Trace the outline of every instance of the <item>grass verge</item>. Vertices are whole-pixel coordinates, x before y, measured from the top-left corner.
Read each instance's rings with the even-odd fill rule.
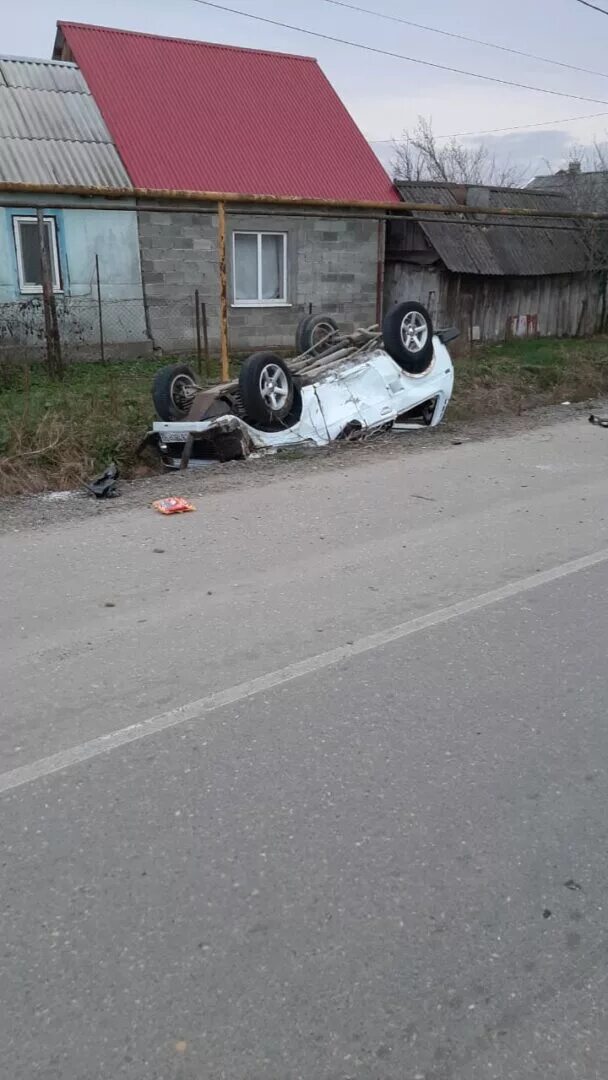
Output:
[[[150,359],[102,365],[81,363],[70,366],[62,383],[51,382],[41,366],[30,368],[4,365],[0,367],[0,496],[76,487],[112,460],[116,461],[124,477],[142,475],[149,470],[136,458],[136,450],[154,415],[150,394],[152,377],[162,361]],[[513,342],[479,349],[473,356],[456,359],[455,391],[448,415],[450,419],[474,418],[484,414],[520,413],[534,407],[564,400],[579,401],[608,394],[608,338],[585,340],[548,339]]]
[[[113,459],[117,462],[123,475],[136,475],[144,469],[135,457],[135,451],[153,417],[151,386],[153,375],[160,365],[157,359],[105,364],[76,363],[69,366],[62,382],[50,381],[43,367],[1,366],[0,371],[0,495],[76,487]]]
[[[481,347],[472,356],[455,359],[455,388],[448,415],[453,420],[489,414],[521,413],[532,408],[564,401],[585,401],[608,393],[608,339],[603,337],[585,340],[555,339],[516,340],[505,344]]]

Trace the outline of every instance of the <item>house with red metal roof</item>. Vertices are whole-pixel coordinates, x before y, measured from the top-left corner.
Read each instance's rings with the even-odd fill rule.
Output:
[[[196,289],[206,308],[212,345],[220,338],[220,294],[224,288],[231,348],[250,349],[264,345],[291,347],[297,320],[309,310],[330,312],[343,326],[374,323],[380,309],[386,208],[400,199],[392,183],[316,61],[311,58],[64,22],[59,22],[53,58],[76,64],[103,118],[137,199],[140,254],[149,334],[154,345],[165,351],[187,349],[192,343],[192,298]],[[225,240],[218,227],[225,206]],[[219,265],[226,261],[226,286]]]

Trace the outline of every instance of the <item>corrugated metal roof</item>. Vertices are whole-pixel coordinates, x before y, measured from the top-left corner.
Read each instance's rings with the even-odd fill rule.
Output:
[[[111,188],[130,186],[127,176],[117,160],[116,149],[108,144],[82,143],[38,140],[34,141],[19,139],[0,139],[0,181],[10,183],[15,182],[36,185],[50,184],[69,187],[77,186]]]
[[[89,93],[85,81],[77,67],[72,63],[32,59],[0,58],[0,85],[3,80],[8,87],[63,92]]]
[[[95,103],[90,95],[81,93],[68,95],[46,90],[0,88],[0,137],[68,141],[79,141],[112,144],[111,138]]]
[[[557,192],[566,197],[570,203],[578,210],[605,212],[608,208],[608,171],[573,171],[568,169],[560,171],[553,175],[541,176],[535,178],[527,187],[526,191],[535,190]],[[603,230],[601,236],[603,240],[604,246],[608,246],[608,235]]]
[[[480,218],[454,221],[452,214],[437,222],[439,214],[412,213],[417,220],[434,249],[449,270],[459,273],[493,276],[531,276],[582,271],[587,269],[589,256],[581,230],[576,222],[562,219],[554,222],[532,217],[526,219],[526,223],[540,226],[531,229],[519,218],[484,216]],[[524,189],[509,189],[449,184],[433,184],[399,181],[396,185],[405,202],[453,204],[514,209],[518,208],[545,210],[571,209],[569,202],[563,196]]]
[[[12,59],[0,59],[0,181],[21,184],[47,184],[112,188],[132,186],[99,110],[82,75],[75,65],[60,62]]]
[[[315,61],[309,58],[175,39],[62,22],[58,27],[89,85],[135,186],[139,187],[342,200],[397,201],[398,197],[387,174]]]
[[[546,192],[559,192],[565,187],[565,181],[568,176],[567,172],[561,170],[553,175],[544,175],[538,176],[528,183],[526,190],[536,189],[537,190],[542,190]]]

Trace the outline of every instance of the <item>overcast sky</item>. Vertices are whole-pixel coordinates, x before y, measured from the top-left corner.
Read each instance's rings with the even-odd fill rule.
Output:
[[[605,140],[608,127],[608,17],[571,0],[450,0],[425,0],[424,5],[408,0],[351,0],[365,7],[606,73],[591,76],[519,57],[335,7],[326,0],[274,0],[224,0],[229,6],[426,60],[600,100],[598,104],[502,86],[366,52],[208,8],[193,0],[56,0],[29,0],[21,5],[7,0],[2,19],[2,51],[7,55],[47,57],[51,55],[57,18],[315,56],[362,130],[385,160],[390,149],[388,141],[416,122],[418,114],[432,118],[435,131],[439,135],[537,123],[547,127],[491,137],[492,149],[525,165],[530,175],[563,165],[571,145]],[[566,122],[562,119],[603,112],[607,116]]]

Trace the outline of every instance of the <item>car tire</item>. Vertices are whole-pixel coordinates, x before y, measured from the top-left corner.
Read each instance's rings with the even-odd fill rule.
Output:
[[[175,364],[164,367],[157,372],[154,378],[152,392],[153,402],[159,419],[167,422],[183,420],[187,417],[191,407],[194,394],[188,392],[185,396],[182,390],[191,388],[194,392],[198,386],[195,373],[189,365],[183,364]]]
[[[262,352],[252,354],[242,365],[239,375],[239,389],[246,418],[256,423],[269,424],[284,420],[291,411],[294,400],[294,383],[292,374],[284,361],[271,353]]]
[[[431,364],[433,356],[433,329],[431,317],[428,312],[422,305],[415,302],[408,301],[397,305],[386,314],[382,325],[384,345],[386,351],[405,373],[415,376],[424,374]]]
[[[319,355],[332,346],[339,333],[337,324],[333,318],[325,314],[307,316],[298,326],[297,346],[299,353],[310,352],[311,356]],[[336,337],[327,337],[334,332]]]
[[[305,328],[308,322],[312,317],[310,314],[308,315],[304,315],[299,321],[297,325],[295,337],[295,343],[296,355],[298,355],[307,350],[306,349],[303,343],[304,339]]]

